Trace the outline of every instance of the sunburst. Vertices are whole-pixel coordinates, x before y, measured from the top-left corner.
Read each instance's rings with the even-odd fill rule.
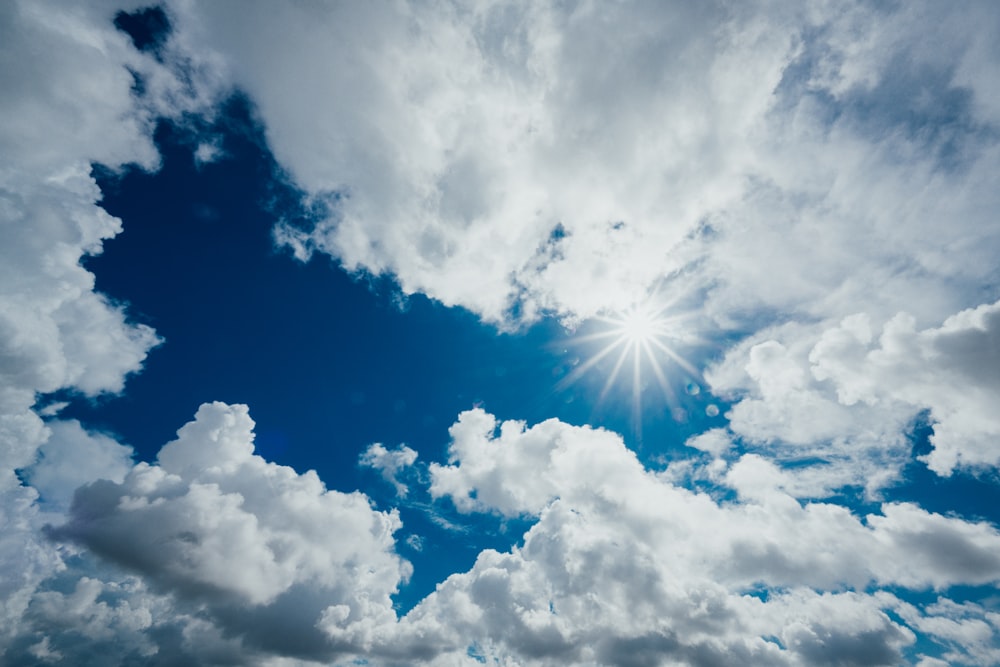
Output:
[[[696,378],[700,375],[695,367],[676,351],[673,345],[684,337],[682,323],[685,316],[671,313],[669,304],[650,299],[613,314],[598,316],[594,323],[600,330],[575,338],[574,342],[582,344],[604,343],[560,382],[564,387],[573,383],[607,359],[615,359],[606,377],[598,399],[598,405],[604,400],[623,374],[623,369],[631,366],[631,387],[633,415],[636,424],[640,423],[645,371],[651,373],[662,391],[665,402],[674,407],[677,403],[676,395],[668,378],[669,367],[673,364],[682,369],[689,375]]]

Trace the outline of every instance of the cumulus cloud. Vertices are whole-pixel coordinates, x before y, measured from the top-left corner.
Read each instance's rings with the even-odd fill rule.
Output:
[[[151,660],[196,655],[200,647],[220,659],[254,662],[284,655],[311,660],[356,655],[379,664],[420,661],[430,664],[472,664],[476,656],[528,665],[563,664],[643,665],[672,660],[685,664],[898,664],[919,631],[937,638],[958,656],[992,655],[994,615],[979,607],[914,606],[879,588],[947,590],[959,584],[995,584],[1000,578],[1000,532],[992,525],[933,514],[907,503],[883,503],[880,513],[860,517],[838,504],[799,502],[784,489],[780,469],[760,457],[745,455],[730,465],[725,481],[739,498],[725,502],[678,486],[639,463],[616,433],[549,420],[529,428],[522,422],[501,422],[479,409],[463,413],[451,429],[450,464],[431,464],[432,495],[449,498],[462,511],[535,516],[535,523],[509,552],[483,551],[469,571],[452,575],[403,618],[397,619],[389,597],[409,574],[409,566],[394,553],[398,516],[373,510],[365,496],[327,490],[316,477],[266,462],[253,453],[253,425],[244,406],[207,403],[161,452],[156,465],[138,463],[121,482],[97,481],[78,489],[66,524],[48,530],[51,537],[76,543],[137,576],[68,576],[68,584],[35,592],[9,656],[87,655],[114,640],[113,654]]]
[[[714,391],[738,399],[728,415],[731,429],[753,447],[787,462],[802,461],[815,464],[798,467],[794,474],[804,478],[803,491],[817,495],[846,484],[865,484],[871,491],[895,480],[902,465],[909,461],[910,444],[905,436],[906,426],[925,412],[933,427],[932,451],[921,458],[933,472],[948,476],[957,469],[975,470],[996,466],[1000,459],[996,444],[1000,427],[993,408],[1000,395],[996,380],[1000,305],[988,304],[956,313],[937,325],[918,331],[915,317],[903,311],[878,324],[864,312],[809,327],[787,326],[766,330],[730,350],[724,360],[705,373]]]
[[[113,13],[101,8],[79,7],[67,12],[44,2],[9,2],[0,9],[0,83],[5,91],[0,107],[4,122],[0,128],[0,495],[4,501],[0,517],[0,598],[0,640],[13,633],[37,583],[61,567],[61,557],[37,532],[43,519],[35,502],[39,492],[21,484],[14,471],[31,465],[53,432],[32,409],[37,393],[69,388],[90,395],[121,390],[127,374],[138,369],[158,339],[150,328],[129,323],[122,308],[93,291],[94,277],[80,265],[81,257],[100,252],[102,242],[120,232],[121,224],[97,205],[101,195],[90,173],[90,162],[98,161],[115,168],[129,162],[152,168],[158,159],[150,138],[151,116],[134,102],[130,67],[137,73],[149,68],[111,23]],[[66,493],[55,480],[87,481],[83,470],[71,471],[54,457],[37,470],[41,482],[56,497]],[[95,444],[108,454],[109,471],[87,468],[86,474],[116,475],[117,453]],[[77,437],[58,426],[50,452],[54,453],[66,443],[59,436]]]
[[[884,503],[881,514],[858,519],[842,506],[825,503],[802,504],[786,491],[786,475],[774,464],[755,454],[744,455],[729,467],[725,481],[745,502],[729,506],[674,485],[645,469],[616,434],[587,427],[574,427],[552,419],[528,429],[523,422],[508,421],[498,426],[494,418],[480,409],[463,413],[452,430],[451,465],[431,464],[431,495],[450,498],[461,511],[488,511],[508,515],[525,514],[543,516],[553,502],[589,516],[604,516],[622,531],[631,520],[636,523],[629,529],[667,562],[679,563],[679,556],[696,559],[701,568],[712,562],[714,579],[748,586],[759,580],[777,586],[806,585],[829,588],[846,582],[861,588],[870,580],[916,587],[941,587],[956,583],[988,583],[1000,576],[1000,560],[989,552],[1000,544],[1000,533],[991,526],[938,516],[909,504]],[[682,545],[671,537],[687,536]],[[873,557],[885,549],[886,559]]]
[[[174,7],[179,31],[199,50],[213,51],[258,105],[275,155],[307,193],[328,203],[330,215],[309,229],[282,228],[278,236],[304,257],[315,249],[335,255],[347,268],[393,274],[405,292],[421,291],[450,305],[461,305],[502,323],[515,305],[528,320],[543,309],[580,317],[630,301],[681,260],[671,255],[707,211],[737,194],[748,157],[747,143],[794,47],[792,36],[750,16],[732,17],[721,7],[673,5],[557,6],[536,3],[488,4],[466,9],[441,2],[430,6],[286,6],[204,3]]]
[[[322,215],[304,228],[282,223],[274,236],[303,260],[316,251],[330,253],[348,269],[393,275],[405,293],[419,291],[507,326],[551,312],[572,321],[628,304],[658,284],[667,293],[695,292],[712,326],[752,333],[779,316],[790,324],[779,341],[792,355],[815,342],[811,325],[834,322],[857,313],[882,323],[901,311],[912,313],[919,329],[937,325],[954,313],[995,299],[1000,283],[994,260],[1000,241],[993,214],[999,203],[996,87],[987,73],[999,57],[993,7],[972,4],[962,12],[928,2],[881,8],[860,3],[803,8],[616,4],[487,3],[470,9],[442,3],[415,9],[405,3],[384,7],[179,3],[170,5],[180,45],[218,65],[220,81],[245,88],[258,107],[273,153]],[[868,479],[873,490],[893,477],[907,455],[902,429],[911,414],[874,408],[859,417],[868,430],[848,436],[864,408],[849,410],[791,372],[784,351],[759,338],[747,368],[767,398],[736,407],[740,433],[754,441],[833,442],[821,451],[802,450],[800,459],[867,461],[864,465],[829,471],[820,491]],[[939,425],[933,469],[944,474],[953,468],[964,431],[950,435],[947,419]],[[787,421],[781,408],[814,417]],[[972,456],[968,464],[988,464],[992,455]]]
[[[390,597],[412,568],[395,554],[393,533],[401,526],[397,512],[376,512],[365,495],[327,490],[313,471],[300,475],[289,468],[267,462],[253,453],[253,424],[245,405],[203,404],[193,421],[178,430],[178,438],[161,449],[157,465],[137,464],[120,483],[101,479],[77,490],[67,523],[48,532],[55,539],[75,541],[106,559],[141,574],[162,591],[206,604],[214,620],[230,634],[262,650],[322,659],[361,645],[369,624],[395,618]],[[329,636],[315,628],[322,618]]]
[[[656,285],[670,298],[698,297],[707,326],[753,334],[726,359],[744,376],[734,383],[713,370],[716,391],[741,400],[731,413],[734,433],[786,461],[802,463],[798,487],[821,496],[847,485],[863,485],[872,496],[897,477],[911,454],[905,431],[918,409],[938,407],[932,469],[943,475],[958,467],[996,464],[990,443],[998,425],[967,392],[869,404],[832,391],[808,356],[824,331],[854,314],[878,324],[907,311],[918,329],[933,328],[955,313],[995,299],[1000,280],[993,259],[1000,250],[995,175],[1000,169],[995,90],[984,63],[997,63],[994,9],[978,4],[961,13],[929,3],[880,8],[861,3],[800,8],[615,4],[611,6],[489,3],[470,9],[443,3],[422,7],[287,6],[182,3],[170,5],[179,45],[217,65],[220,81],[246,89],[256,104],[274,154],[320,215],[305,227],[281,223],[274,237],[301,259],[325,251],[350,270],[393,275],[405,293],[418,291],[507,327],[551,312],[571,322],[630,303]],[[894,377],[867,375],[883,396],[894,392]],[[932,38],[941,48],[921,49]]]
[[[22,475],[29,484],[40,493],[43,500],[62,509],[69,508],[74,490],[86,483],[101,479],[121,482],[132,466],[132,449],[105,435],[86,432],[77,420],[48,422],[49,438],[39,447],[38,460],[22,471]]]
[[[103,242],[121,232],[121,222],[100,208],[101,193],[90,173],[95,162],[114,170],[129,165],[152,170],[160,160],[151,138],[156,117],[183,113],[208,103],[192,86],[198,77],[186,77],[136,50],[112,22],[118,8],[105,3],[74,6],[44,1],[3,3],[0,12],[0,85],[5,90],[0,106],[4,121],[0,129],[0,494],[4,506],[0,513],[0,642],[14,633],[37,585],[64,566],[63,555],[37,532],[49,513],[66,504],[75,485],[99,478],[120,479],[131,452],[106,438],[86,433],[72,421],[46,424],[33,408],[38,394],[67,389],[89,396],[122,391],[127,375],[140,369],[150,349],[162,342],[151,328],[130,322],[123,306],[94,291],[94,276],[81,265],[86,256],[101,253]],[[24,486],[15,472],[20,469],[39,486]],[[37,658],[51,657],[44,642],[36,647]],[[47,502],[43,512],[37,504],[39,490]],[[136,93],[141,80],[146,95]]]
[[[658,664],[671,660],[684,664],[898,664],[916,635],[886,612],[898,608],[899,599],[869,587],[946,588],[958,584],[990,584],[1000,579],[1000,532],[993,526],[929,513],[912,504],[885,503],[879,513],[859,518],[842,506],[826,503],[801,503],[783,489],[780,469],[763,459],[749,454],[731,466],[727,482],[739,493],[740,502],[722,502],[677,486],[642,467],[616,434],[550,420],[529,428],[517,421],[498,424],[493,417],[479,410],[464,413],[452,428],[451,465],[431,465],[433,494],[451,499],[460,510],[535,515],[538,521],[509,553],[483,552],[469,572],[452,576],[400,623],[402,635],[462,651],[472,642],[483,654],[527,664]]]
[[[933,451],[924,458],[930,468],[939,474],[950,475],[956,467],[994,466],[1000,462],[1000,423],[996,419],[994,407],[1000,393],[1000,302],[962,311],[948,318],[941,326],[917,331],[913,316],[902,313],[886,322],[877,342],[873,341],[870,323],[863,315],[847,319],[838,327],[826,331],[810,355],[814,375],[835,385],[840,403],[851,405],[859,402],[874,405],[895,400],[929,411],[934,424]]]

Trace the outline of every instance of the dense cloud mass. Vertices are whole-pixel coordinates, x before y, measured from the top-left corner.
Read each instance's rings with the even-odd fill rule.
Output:
[[[46,425],[32,408],[37,394],[69,386],[90,395],[121,390],[125,374],[137,370],[157,338],[150,328],[128,324],[121,309],[93,291],[93,276],[79,265],[81,255],[100,252],[102,241],[120,231],[120,223],[96,205],[101,195],[89,172],[92,160],[118,166],[126,161],[154,167],[158,157],[148,135],[149,115],[136,104],[130,90],[132,81],[126,66],[141,67],[126,38],[105,20],[108,14],[82,9],[49,15],[42,3],[6,3],[0,10],[0,80],[5,91],[0,102],[0,156],[0,420],[0,494],[2,501],[0,540],[0,637],[15,631],[36,585],[61,567],[61,556],[37,533],[43,520],[36,502],[38,490],[20,483],[14,470],[32,465],[39,447],[62,436],[75,437],[72,425]],[[55,461],[37,470],[40,489],[65,472],[62,463]],[[106,455],[112,460],[119,456],[114,443]],[[73,491],[53,488],[55,497]],[[115,475],[116,461],[104,475]],[[74,482],[90,481],[75,473]]]
[[[914,465],[940,478],[975,475],[990,484],[1000,463],[1000,186],[1000,12],[992,3],[472,3],[163,2],[159,34],[143,43],[114,25],[144,3],[16,1],[0,4],[0,427],[0,660],[6,664],[146,664],[615,665],[988,665],[1000,663],[1000,531],[988,521],[884,498]],[[727,401],[726,424],[674,444],[683,453],[659,466],[642,461],[615,432],[548,419],[532,425],[469,409],[452,425],[446,462],[409,448],[371,444],[359,460],[395,488],[397,500],[531,524],[510,550],[485,549],[404,614],[393,602],[414,571],[397,550],[401,516],[363,493],[329,489],[318,475],[271,463],[255,451],[251,407],[207,402],[151,462],[135,462],[130,447],[60,413],[53,391],[91,398],[120,392],[163,338],[99,291],[82,261],[123,229],[106,210],[91,168],[157,170],[153,131],[159,118],[196,125],[235,92],[249,99],[282,175],[302,192],[311,220],[277,220],[274,241],[300,261],[324,252],[350,272],[392,276],[401,290],[467,309],[501,330],[554,316],[570,327],[650,295],[697,311],[688,320],[725,349],[700,364],[709,390]],[[219,143],[205,136],[194,153],[198,165],[221,158]],[[915,457],[911,430],[923,419],[930,429],[929,450]],[[844,502],[860,487],[865,505]]]
[[[239,633],[252,646],[316,657],[328,657],[360,640],[369,625],[394,619],[390,596],[409,574],[409,565],[393,554],[393,534],[400,524],[397,514],[374,512],[362,493],[346,494],[326,490],[314,472],[298,475],[292,469],[268,463],[253,454],[253,425],[245,406],[203,404],[198,413],[159,454],[158,465],[138,464],[121,483],[101,480],[78,489],[66,524],[49,531],[55,539],[76,541],[102,557],[141,573],[158,588],[173,592],[179,599],[206,601],[206,610],[228,634]],[[331,620],[327,636],[314,628],[320,618]]]

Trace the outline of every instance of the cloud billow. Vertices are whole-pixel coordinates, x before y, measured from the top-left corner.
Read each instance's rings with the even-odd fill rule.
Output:
[[[942,477],[978,474],[990,484],[998,463],[1000,186],[999,22],[993,5],[919,3],[744,6],[720,3],[281,4],[257,2],[164,2],[160,13],[145,7],[15,1],[0,10],[0,390],[0,657],[11,664],[331,664],[524,665],[986,665],[1000,663],[1000,617],[989,594],[1000,580],[1000,531],[990,522],[883,498],[913,464]],[[104,294],[83,262],[123,229],[104,209],[91,168],[156,170],[155,123],[210,118],[235,90],[251,101],[276,161],[315,215],[307,224],[275,223],[274,240],[301,260],[325,252],[348,272],[390,276],[405,294],[420,293],[507,330],[552,316],[569,325],[628,306],[653,290],[678,304],[699,303],[695,324],[725,347],[704,368],[706,389],[729,402],[725,425],[692,436],[682,457],[659,465],[640,459],[617,433],[551,418],[532,425],[472,409],[457,416],[444,462],[406,446],[369,445],[360,458],[398,492],[394,501],[531,524],[510,549],[484,549],[403,615],[393,601],[413,569],[397,552],[400,511],[377,508],[369,494],[330,489],[318,475],[269,462],[255,452],[251,406],[206,402],[153,462],[133,462],[131,448],[37,400],[58,390],[90,398],[121,393],[162,337]],[[908,429],[920,414],[930,423],[930,450],[915,459]],[[116,29],[153,16],[157,33],[146,46]],[[226,160],[216,137],[201,138],[197,164]]]

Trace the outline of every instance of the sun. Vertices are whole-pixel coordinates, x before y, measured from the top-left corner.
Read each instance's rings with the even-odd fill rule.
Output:
[[[571,384],[596,367],[610,365],[605,360],[614,359],[608,372],[598,400],[598,405],[603,401],[622,375],[630,375],[633,412],[634,420],[640,421],[643,389],[647,384],[643,375],[651,374],[662,391],[665,403],[673,406],[678,401],[667,375],[671,367],[680,367],[688,376],[699,377],[697,370],[674,349],[674,345],[683,337],[680,328],[684,316],[669,312],[671,307],[654,299],[647,299],[615,313],[598,316],[593,321],[594,332],[576,337],[574,341],[581,344],[601,343],[589,357],[562,380],[561,385]]]
[[[617,319],[609,320],[613,328],[616,328],[624,342],[634,345],[645,345],[663,333],[663,320],[650,308],[643,306],[636,306],[622,313]]]

